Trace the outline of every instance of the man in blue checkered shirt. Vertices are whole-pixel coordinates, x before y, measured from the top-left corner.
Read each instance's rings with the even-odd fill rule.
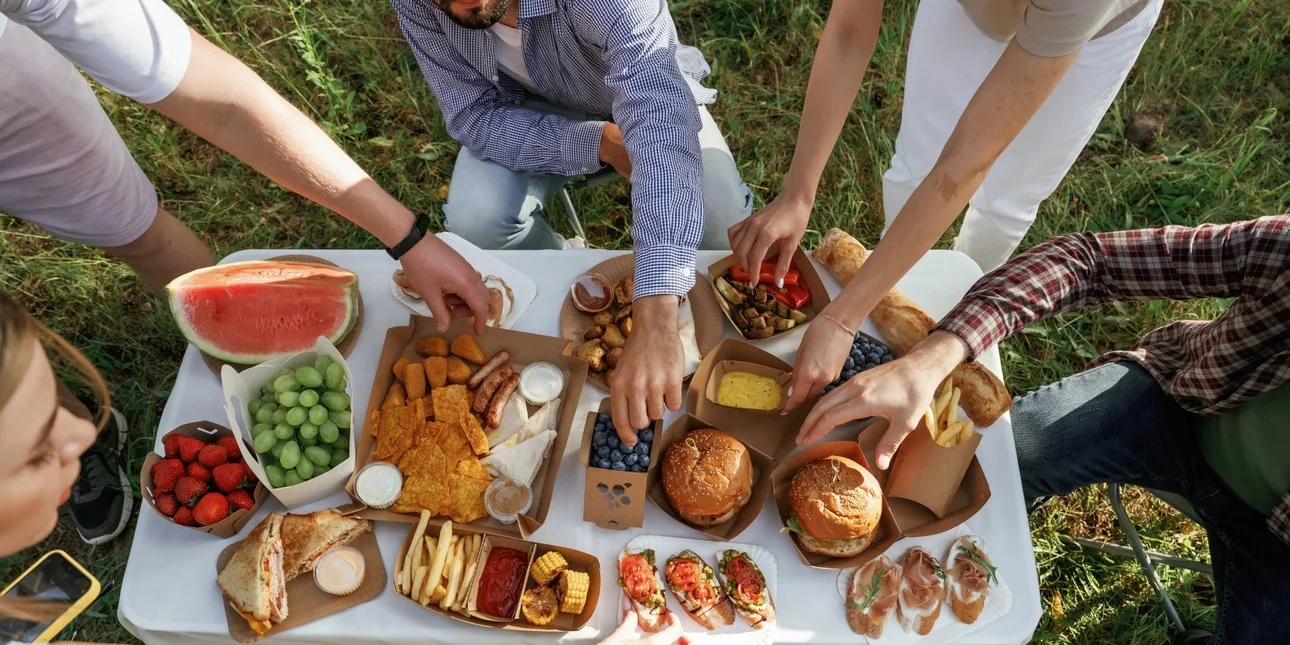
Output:
[[[441,108],[449,134],[462,143],[444,210],[447,228],[486,249],[560,249],[568,244],[540,215],[547,198],[573,176],[589,174],[609,165],[631,181],[636,268],[633,331],[613,379],[614,419],[619,429],[641,428],[681,404],[682,352],[677,327],[678,299],[694,285],[696,248],[729,248],[727,228],[749,216],[752,200],[721,134],[705,106],[715,100],[716,92],[699,84],[710,71],[699,51],[680,45],[665,0],[392,0],[404,33]]]

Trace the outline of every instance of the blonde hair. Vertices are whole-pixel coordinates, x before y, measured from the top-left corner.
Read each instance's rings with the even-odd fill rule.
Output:
[[[68,362],[79,372],[98,400],[99,410],[95,423],[100,430],[105,426],[109,415],[110,400],[106,385],[101,375],[86,358],[67,341],[35,319],[4,291],[0,291],[0,410],[8,405],[19,384],[25,377],[32,364],[32,343],[38,343],[47,350],[52,361],[59,360]],[[27,598],[0,598],[0,618],[11,618],[43,623],[55,619],[68,608],[65,603],[43,601]]]

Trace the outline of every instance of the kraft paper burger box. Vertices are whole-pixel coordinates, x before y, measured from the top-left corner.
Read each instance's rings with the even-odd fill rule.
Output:
[[[721,295],[716,286],[716,279],[724,276],[730,268],[738,264],[737,258],[732,254],[708,266],[708,281],[716,296],[718,302],[729,321],[743,339],[752,342],[760,342],[780,338],[787,334],[795,333],[809,324],[831,301],[828,291],[817,270],[805,250],[800,247],[794,253],[792,265],[801,275],[801,283],[810,292],[810,303],[799,309],[806,317],[806,322],[784,332],[778,332],[765,339],[750,339],[734,320],[732,305]]]
[[[297,508],[342,491],[346,481],[355,470],[354,448],[361,423],[352,408],[353,394],[353,376],[345,359],[331,342],[320,336],[316,341],[315,350],[276,358],[240,372],[229,365],[222,366],[221,374],[226,412],[231,428],[242,439],[239,443],[243,457],[255,476],[268,487],[271,494],[289,509]],[[260,397],[262,387],[269,386],[282,368],[298,368],[306,365],[313,366],[317,358],[324,355],[344,369],[344,391],[350,402],[350,427],[340,429],[348,434],[349,445],[346,459],[335,467],[300,484],[275,488],[269,483],[259,457],[250,447],[254,420],[250,418],[247,406],[251,400]]]
[[[451,533],[458,536],[484,536],[480,548],[472,554],[466,554],[466,563],[476,563],[473,578],[460,583],[468,586],[467,601],[461,612],[441,608],[438,602],[420,605],[426,609],[462,622],[497,629],[534,632],[569,632],[579,630],[587,624],[595,613],[600,595],[601,577],[599,561],[594,555],[562,546],[533,542],[517,538],[496,535],[472,525],[452,524]],[[559,613],[551,623],[543,626],[532,625],[524,619],[518,605],[514,617],[509,620],[498,619],[478,611],[477,602],[479,575],[485,567],[490,549],[494,546],[514,548],[529,554],[529,568],[537,558],[550,551],[558,552],[565,558],[570,570],[586,572],[589,578],[589,587],[586,602],[580,614]],[[416,530],[414,526],[404,538],[395,562],[394,592],[411,602],[420,603],[399,591],[398,581],[404,569]],[[422,535],[439,539],[444,522],[431,519]],[[526,575],[523,591],[537,586],[536,580]],[[429,552],[423,551],[421,563],[425,567]],[[549,585],[558,592],[558,578]],[[446,573],[441,580],[441,585],[448,580]]]
[[[793,478],[800,468],[814,460],[834,455],[845,457],[856,462],[876,475],[875,469],[855,441],[833,441],[806,446],[783,460],[774,470],[771,476],[776,505],[780,515],[782,524],[786,527],[789,519],[793,515],[789,495]],[[827,569],[847,569],[861,566],[881,555],[903,536],[884,493],[882,497],[882,509],[877,530],[873,540],[866,549],[859,554],[848,558],[831,557],[804,550],[795,536],[784,528],[785,538],[790,539],[803,563],[814,568]]]
[[[472,522],[471,526],[493,534],[524,538],[541,527],[550,509],[554,487],[588,371],[587,364],[571,356],[569,340],[500,328],[488,327],[483,335],[474,335],[483,354],[490,358],[503,349],[511,353],[510,363],[517,373],[530,363],[549,362],[556,366],[564,377],[556,428],[557,436],[532,484],[534,498],[529,513],[520,515],[517,523],[506,525],[488,516]],[[368,421],[379,408],[395,379],[391,368],[402,357],[419,363],[424,358],[415,352],[416,340],[437,335],[449,342],[463,334],[473,334],[473,319],[456,319],[444,333],[438,332],[434,319],[411,314],[408,326],[389,327],[379,359],[364,420]],[[420,515],[368,508],[356,513],[363,519],[415,523]],[[370,462],[376,439],[369,428],[358,440],[355,473]],[[361,503],[354,490],[356,476],[351,476],[344,488],[356,502]],[[530,415],[540,407],[529,405]]]
[[[269,496],[266,484],[261,479],[252,492],[254,506],[248,510],[236,510],[223,520],[213,525],[184,527],[223,538],[231,537],[239,532]],[[187,423],[178,427],[165,435],[179,434],[197,439],[205,443],[213,443],[223,436],[235,436],[232,430],[221,425],[207,421]],[[165,457],[155,451],[149,453],[145,458],[140,476],[140,487],[144,501],[169,522],[174,523],[172,518],[166,516],[156,509],[152,471],[153,466]]]
[[[731,520],[709,527],[700,527],[686,522],[672,505],[662,483],[662,468],[651,468],[648,474],[649,500],[674,519],[717,541],[727,541],[737,536],[752,524],[761,510],[772,489],[771,476],[775,461],[773,457],[761,452],[745,443],[752,466],[752,480],[753,484],[748,502]],[[667,428],[660,439],[656,439],[655,451],[665,460],[668,448],[679,445],[683,446],[686,435],[695,430],[709,428],[714,426],[688,414],[681,417]],[[733,427],[728,433],[738,439],[740,433]]]
[[[887,471],[873,470],[903,535],[913,537],[937,534],[951,529],[965,522],[979,511],[991,497],[990,487],[974,451],[982,438],[979,432],[974,431],[973,438],[955,447],[945,448],[933,442],[924,421],[902,443]],[[876,447],[888,427],[886,419],[872,419],[860,433],[857,441],[867,458],[874,459]]]
[[[596,412],[587,413],[579,455],[586,475],[584,489],[584,521],[591,522],[602,528],[620,530],[642,527],[649,477],[657,468],[662,455],[660,448],[663,425],[661,419],[654,422],[651,427],[654,433],[649,456],[650,460],[645,473],[637,473],[592,467],[592,457],[594,428],[598,414],[611,411],[611,398],[604,398]]]

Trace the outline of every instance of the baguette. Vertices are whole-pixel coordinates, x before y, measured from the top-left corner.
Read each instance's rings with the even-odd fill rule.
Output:
[[[1011,409],[1012,401],[1003,383],[990,371],[976,362],[960,364],[950,375],[962,391],[961,406],[978,428],[984,428],[993,425],[1001,415]],[[904,355],[929,334],[936,321],[894,287],[875,307],[870,316],[896,355]],[[869,256],[868,250],[854,238],[842,230],[834,228],[826,233],[812,255],[844,286],[851,280]]]

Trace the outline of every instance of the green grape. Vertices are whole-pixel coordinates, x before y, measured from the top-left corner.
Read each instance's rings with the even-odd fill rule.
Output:
[[[249,417],[255,417],[260,408],[263,406],[263,402],[258,398],[251,401],[248,405]]]
[[[319,436],[319,426],[313,424],[306,421],[305,423],[301,424],[298,431],[300,436],[303,438],[314,438]]]
[[[317,446],[313,446],[305,448],[305,457],[316,465],[322,466],[329,465],[331,458],[330,452],[327,449]]]
[[[320,426],[319,427],[319,436],[322,441],[330,444],[336,442],[339,436],[339,431],[338,426],[329,420]]]
[[[321,466],[316,466],[314,476],[319,477],[329,471],[332,467],[325,465]]]
[[[279,423],[273,427],[273,434],[277,440],[289,440],[293,438],[295,431],[291,426],[285,423]]]
[[[343,450],[334,450],[331,455],[330,467],[337,467],[347,459],[348,459],[348,453]]]
[[[314,446],[318,445],[318,440],[317,436],[307,439],[303,437],[299,438],[299,443],[303,446]]]
[[[280,407],[276,401],[276,394],[274,400],[262,403],[261,409],[268,409],[270,413],[277,411]]]
[[[297,405],[300,398],[300,394],[292,391],[288,391],[277,394],[277,402],[284,407],[291,408]]]
[[[282,487],[284,484],[285,471],[279,466],[271,464],[265,466],[265,473],[271,487],[278,488]]]
[[[287,421],[290,425],[298,427],[307,421],[309,417],[309,412],[305,408],[297,406],[290,409],[285,415]]]
[[[315,466],[309,459],[301,459],[295,467],[295,471],[303,481],[307,481],[313,477],[315,473]]]
[[[300,389],[300,385],[293,374],[286,374],[276,378],[273,382],[273,389],[279,393],[289,391],[296,391]]]
[[[274,433],[270,432],[262,432],[254,437],[253,446],[256,453],[260,454],[269,453],[278,441]]]
[[[273,411],[269,410],[267,406],[263,406],[256,412],[255,417],[256,421],[260,423],[269,423],[272,421]]]
[[[288,441],[284,447],[279,457],[279,463],[285,469],[295,468],[301,457],[301,450],[299,445],[294,441]]]
[[[349,436],[345,433],[339,433],[337,440],[331,443],[332,446],[338,448],[347,450],[349,446]]]
[[[262,394],[259,399],[263,404],[276,403],[276,393],[269,389],[266,393]]]
[[[258,423],[252,427],[252,436],[254,437],[265,432],[271,432],[273,428],[272,424],[266,423]]]
[[[287,417],[288,413],[288,408],[280,408],[273,412],[271,417],[272,423],[277,424],[284,423]]]
[[[315,361],[314,368],[321,374],[325,374],[327,369],[332,363],[332,359],[325,355],[320,354]]]
[[[295,371],[295,378],[301,385],[307,388],[315,388],[323,385],[323,375],[316,369],[310,366],[302,366]]]
[[[344,367],[339,363],[334,363],[327,367],[325,374],[325,379],[326,387],[331,390],[339,390],[343,389],[344,383]]]
[[[286,471],[284,479],[284,486],[292,486],[304,482],[294,469]]]
[[[295,371],[291,368],[283,366],[278,372],[277,377],[288,375],[293,375]]]
[[[275,459],[280,459],[281,454],[285,446],[289,440],[277,440],[274,446],[270,452],[271,456]]]
[[[305,408],[310,408],[318,404],[320,398],[318,392],[309,388],[308,390],[304,390],[298,394],[298,399],[296,404]]]
[[[329,419],[339,427],[337,428],[348,429],[351,425],[351,413],[347,410],[336,410],[329,413]]]
[[[310,408],[308,412],[308,422],[321,426],[328,418],[328,410],[323,405],[319,404]]]
[[[322,394],[320,398],[322,404],[328,409],[334,411],[347,410],[350,403],[349,397],[343,392],[329,391]]]

